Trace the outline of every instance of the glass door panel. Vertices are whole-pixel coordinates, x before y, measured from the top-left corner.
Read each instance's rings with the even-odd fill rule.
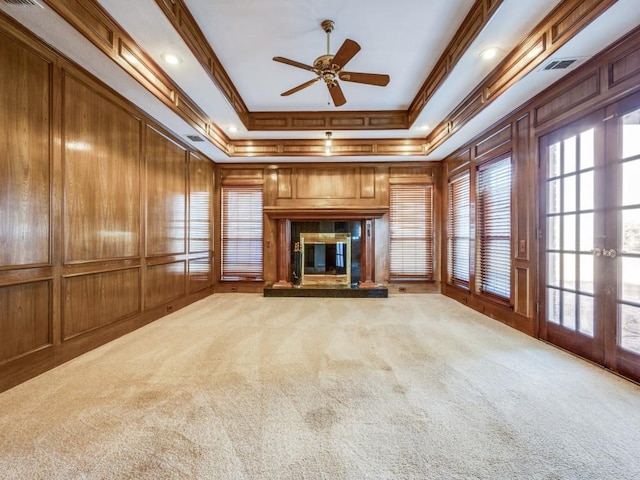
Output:
[[[587,128],[551,142],[547,147],[546,206],[545,222],[547,226],[545,252],[547,260],[546,286],[547,298],[547,320],[571,332],[590,337],[594,337],[594,257],[592,253],[595,233],[594,222],[595,195],[594,180],[594,156],[595,145],[594,128]]]
[[[581,120],[540,138],[540,226],[541,230],[540,253],[540,289],[543,308],[540,313],[540,337],[636,380],[640,380],[640,92]]]
[[[618,270],[617,307],[617,345],[626,352],[635,355],[640,355],[640,188],[638,184],[640,177],[640,108],[622,116],[620,120],[621,140],[621,157],[619,161],[619,166],[621,190],[619,197],[620,201],[617,207],[617,216],[619,220],[617,263]]]

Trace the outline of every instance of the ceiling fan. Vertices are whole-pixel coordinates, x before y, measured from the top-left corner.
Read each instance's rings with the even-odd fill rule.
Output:
[[[282,93],[281,96],[288,96],[312,85],[320,80],[324,80],[334,104],[337,107],[344,105],[347,101],[337,80],[380,86],[386,86],[390,79],[389,75],[383,74],[364,73],[343,71],[344,66],[362,49],[358,43],[347,38],[334,55],[330,54],[330,35],[334,28],[335,24],[332,20],[325,20],[320,24],[327,35],[327,54],[317,57],[311,66],[282,57],[276,56],[272,60],[310,71],[315,73],[317,77]]]

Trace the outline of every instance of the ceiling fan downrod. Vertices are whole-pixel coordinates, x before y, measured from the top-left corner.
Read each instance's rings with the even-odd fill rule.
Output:
[[[335,26],[335,22],[331,20],[323,20],[325,21],[321,22],[321,26],[326,33],[327,35],[327,55],[330,55],[330,35],[333,30]]]

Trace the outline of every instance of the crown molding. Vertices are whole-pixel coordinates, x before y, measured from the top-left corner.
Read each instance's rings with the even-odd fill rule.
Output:
[[[232,105],[248,129],[268,131],[317,130],[347,130],[408,129],[432,94],[444,81],[461,56],[496,11],[502,0],[477,0],[416,97],[408,111],[277,112],[249,112],[182,0],[155,0]],[[322,140],[231,140],[197,105],[111,17],[96,0],[42,0],[151,93],[197,130],[229,157],[256,156],[327,156]],[[426,138],[398,139],[343,139],[332,148],[331,155],[338,156],[369,155],[373,156],[426,155],[442,144],[470,120],[517,81],[538,66],[617,0],[563,0],[441,123],[436,126]]]

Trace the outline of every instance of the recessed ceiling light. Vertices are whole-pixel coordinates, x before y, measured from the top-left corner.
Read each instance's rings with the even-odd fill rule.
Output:
[[[491,47],[485,49],[480,52],[480,56],[485,60],[489,60],[495,58],[499,51],[499,49],[495,47]]]
[[[177,55],[172,53],[163,53],[161,56],[164,61],[169,64],[173,65],[177,65],[181,63],[182,63],[182,59]]]
[[[238,129],[235,125],[231,125],[228,127],[228,131],[232,133],[234,133],[238,131]]]
[[[429,130],[429,125],[425,124],[418,126],[418,129],[424,131]]]

